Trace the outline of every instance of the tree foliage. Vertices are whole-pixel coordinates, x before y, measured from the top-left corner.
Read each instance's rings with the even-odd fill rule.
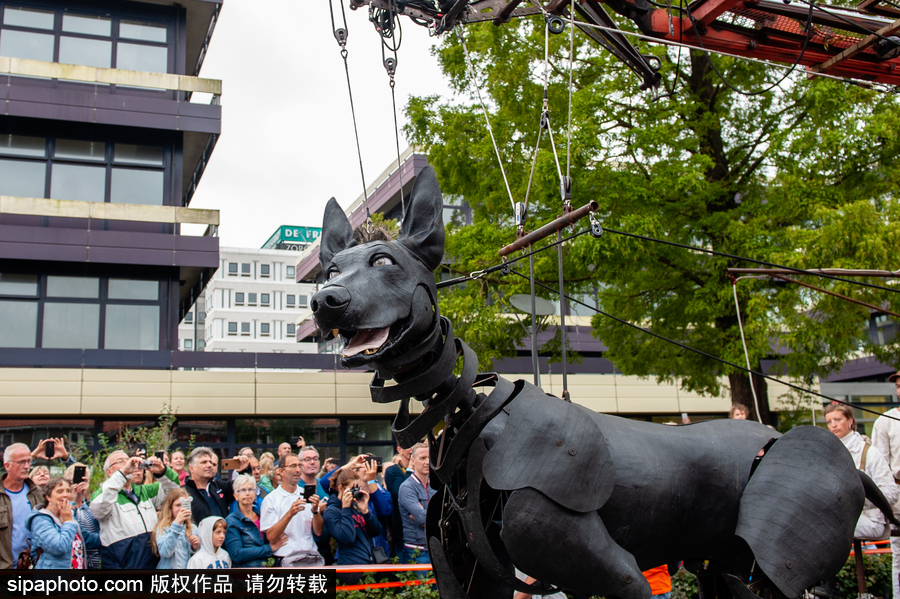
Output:
[[[602,224],[610,229],[801,268],[891,268],[900,242],[900,204],[897,199],[900,114],[896,97],[827,79],[792,75],[772,92],[751,96],[735,92],[763,88],[782,75],[758,64],[656,45],[640,48],[662,59],[662,97],[639,89],[639,78],[578,31],[574,48],[571,143],[567,146],[569,32],[550,37],[549,102],[554,137],[563,173],[570,151],[574,207],[596,199]],[[490,24],[467,26],[463,34],[478,75],[471,77],[459,39],[447,35],[435,52],[458,98],[412,97],[407,105],[408,137],[424,147],[446,194],[463,195],[474,211],[472,227],[448,226],[447,257],[464,273],[498,263],[497,250],[515,238],[512,208],[474,89],[481,89],[515,201],[525,199],[542,104],[545,36],[543,21],[535,17],[496,27]],[[583,236],[565,246],[566,293],[596,298],[601,310],[742,366],[745,362],[729,268],[755,265],[606,232],[600,239]],[[789,373],[810,382],[863,352],[891,362],[900,358],[899,344],[874,345],[866,332],[872,310],[775,279],[741,279],[736,286],[752,366],[777,355]],[[728,374],[733,401],[752,405],[746,374],[599,315],[593,318],[593,333],[609,348],[605,355],[625,374],[652,376],[705,394],[721,394],[722,377]],[[492,356],[510,355],[517,341],[512,327],[488,325],[503,312],[502,298],[528,291],[526,281],[514,276],[454,289],[441,299],[444,313],[477,323],[460,336],[479,334],[477,350],[490,346]],[[559,216],[561,204],[556,163],[545,132],[529,195],[530,229]],[[898,294],[812,277],[802,280],[898,312]],[[557,280],[555,250],[536,255],[536,278],[555,288]],[[731,87],[713,72],[713,62]]]

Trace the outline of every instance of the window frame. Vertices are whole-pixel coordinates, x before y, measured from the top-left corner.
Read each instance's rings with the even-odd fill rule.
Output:
[[[167,52],[165,74],[176,74],[177,37],[176,33],[177,15],[167,9],[150,6],[128,6],[116,5],[116,13],[111,13],[102,7],[80,6],[73,10],[70,6],[30,6],[17,3],[0,1],[0,31],[5,30],[33,33],[48,34],[53,36],[53,62],[60,62],[61,38],[68,38],[105,41],[110,43],[110,68],[118,68],[119,43],[160,48],[165,48]],[[48,29],[20,25],[4,24],[5,8],[30,10],[53,13],[53,29]],[[66,16],[72,17],[101,18],[110,19],[110,35],[63,30],[63,21]],[[136,21],[164,28],[166,32],[166,41],[162,42],[123,36],[120,29],[123,22]],[[74,83],[81,87],[94,84]]]
[[[88,131],[73,131],[71,135],[59,133],[48,127],[40,127],[36,130],[24,130],[18,125],[0,126],[0,136],[10,135],[32,137],[43,139],[44,156],[31,156],[0,152],[0,161],[14,163],[24,163],[43,166],[43,193],[38,197],[52,199],[66,199],[61,197],[53,197],[54,166],[70,168],[92,168],[103,171],[102,198],[98,194],[95,199],[79,199],[74,201],[87,201],[136,205],[168,206],[180,205],[180,200],[172,190],[173,166],[173,143],[158,135],[150,135],[137,139],[125,139],[118,135],[103,139],[88,135]],[[114,174],[120,171],[138,171],[144,173],[158,173],[162,175],[160,203],[136,204],[129,202],[113,201],[113,182]],[[145,146],[161,150],[162,159],[160,164],[153,165],[128,163],[115,159],[115,148],[117,144]],[[103,158],[67,157],[56,156],[59,141],[75,141],[103,144]],[[57,177],[63,176],[62,170],[56,172]]]
[[[37,274],[38,291],[36,296],[27,296],[7,294],[0,296],[0,310],[5,301],[25,301],[34,302],[37,306],[37,314],[33,349],[92,349],[105,350],[107,318],[107,307],[120,305],[129,306],[152,306],[158,309],[158,324],[157,349],[112,349],[109,351],[161,351],[167,346],[168,324],[166,320],[168,301],[165,290],[167,281],[162,278],[135,277],[125,273],[103,273],[80,275],[79,278],[98,279],[98,297],[74,297],[62,295],[49,296],[47,292],[48,277],[62,276],[71,277],[73,273],[51,271]],[[97,343],[96,348],[44,348],[45,307],[49,304],[75,304],[96,305],[100,308],[98,312]],[[109,279],[125,279],[151,281],[157,282],[157,296],[156,300],[144,299],[121,299],[109,297]],[[25,272],[15,272],[10,269],[9,274],[36,274]],[[172,341],[173,346],[177,345],[176,341]]]

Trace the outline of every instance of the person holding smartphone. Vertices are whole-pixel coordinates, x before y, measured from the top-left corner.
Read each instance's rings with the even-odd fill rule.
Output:
[[[85,464],[76,462],[68,467],[64,473],[63,478],[70,483],[70,499],[75,520],[86,535],[99,535],[100,527],[90,510],[88,499],[90,495],[88,470]],[[94,548],[88,547],[85,552],[85,565],[87,569],[100,569],[100,551],[99,547]]]

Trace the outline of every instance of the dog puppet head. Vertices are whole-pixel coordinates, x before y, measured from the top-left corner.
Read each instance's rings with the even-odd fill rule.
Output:
[[[329,200],[325,210],[320,249],[320,263],[327,282],[313,297],[310,304],[316,323],[327,340],[339,335],[344,341],[341,362],[347,368],[369,366],[386,374],[402,373],[412,367],[434,346],[441,334],[436,300],[437,294],[433,271],[440,265],[444,248],[443,204],[441,192],[433,169],[429,166],[420,173],[414,183],[406,214],[397,239],[391,240],[384,234],[380,239],[368,240],[365,230],[357,229],[356,236],[346,216],[334,199]]]

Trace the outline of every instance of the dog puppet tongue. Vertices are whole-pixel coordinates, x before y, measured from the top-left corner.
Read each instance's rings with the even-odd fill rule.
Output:
[[[372,330],[361,330],[356,332],[342,351],[342,355],[346,357],[356,355],[367,350],[374,350],[379,348],[387,341],[390,329],[388,326],[382,329]]]

